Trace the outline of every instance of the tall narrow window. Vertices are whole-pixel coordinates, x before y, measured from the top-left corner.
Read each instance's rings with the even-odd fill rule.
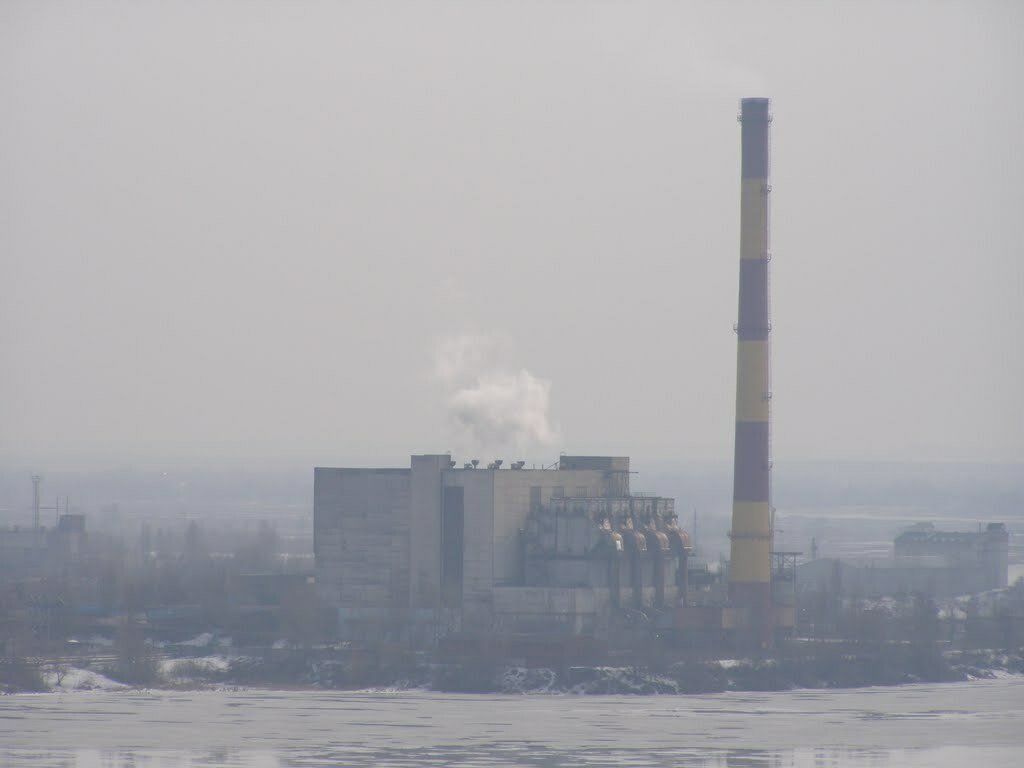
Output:
[[[539,510],[541,506],[541,486],[531,486],[530,491],[530,511],[535,512]]]
[[[462,601],[464,550],[464,489],[460,487],[445,487],[444,492],[442,514],[441,547],[441,577],[442,599],[446,607],[455,608],[460,606]]]

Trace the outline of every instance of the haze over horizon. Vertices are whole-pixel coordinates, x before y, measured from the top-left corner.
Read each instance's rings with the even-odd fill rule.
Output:
[[[1024,6],[1011,3],[847,3],[842,13],[810,3],[325,3],[167,4],[6,2],[0,16],[0,245],[0,461],[147,462],[169,459],[373,464],[421,452],[485,450],[498,439],[505,459],[557,457],[559,451],[682,460],[729,460],[733,445],[739,221],[739,98],[772,98],[773,451],[778,460],[1024,462],[1024,263],[1014,225],[1024,202],[1024,99]],[[438,346],[463,337],[485,339],[494,355],[457,385],[437,375]],[[478,422],[482,399],[503,408]]]

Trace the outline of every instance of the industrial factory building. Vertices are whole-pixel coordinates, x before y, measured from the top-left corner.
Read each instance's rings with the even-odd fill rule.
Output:
[[[455,463],[448,454],[412,456],[410,468],[356,469],[317,468],[314,475],[316,580],[321,597],[337,611],[339,633],[343,639],[371,642],[391,637],[425,644],[454,633],[523,633],[551,637],[601,634],[616,610],[664,611],[673,608],[686,588],[687,535],[678,527],[672,499],[630,493],[628,457],[563,456],[551,468],[527,469],[523,462]]]
[[[645,621],[652,634],[718,639],[733,636],[746,647],[765,647],[794,628],[793,553],[772,552],[769,270],[769,99],[749,98],[741,100],[740,252],[734,477],[730,561],[716,575],[690,579],[687,536],[679,529],[672,500],[630,494],[628,458],[565,456],[552,468],[528,471],[522,462],[456,465],[449,455],[413,456],[410,469],[317,469],[315,473],[315,549],[318,587],[324,600],[337,609],[341,636],[351,639],[393,636],[424,642],[458,633],[487,634],[598,635],[617,622]]]
[[[917,593],[938,599],[978,593],[1008,587],[1009,533],[1003,523],[990,523],[982,530],[975,532],[954,532],[937,530],[932,523],[919,523],[894,538],[892,558],[882,559],[846,559],[820,558],[799,565],[797,569],[800,593],[806,594],[828,594],[834,597],[853,597],[868,598]]]

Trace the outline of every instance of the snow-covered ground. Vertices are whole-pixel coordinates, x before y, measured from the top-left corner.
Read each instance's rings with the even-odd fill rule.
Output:
[[[116,690],[128,687],[92,670],[71,667],[61,674],[54,670],[46,670],[42,674],[45,683],[54,691],[87,690]]]
[[[207,656],[209,657],[191,658],[165,659],[161,661],[159,671],[162,678],[169,681],[180,682],[187,682],[193,680],[196,673],[216,673],[225,672],[229,666],[229,659],[224,656]]]
[[[229,670],[229,658],[220,654],[202,657],[161,659],[158,670],[160,681],[157,685],[171,684],[176,685],[194,683],[201,683]],[[54,692],[100,690],[117,690],[132,687],[116,681],[94,670],[70,666],[47,666],[42,669],[41,675],[45,684]]]
[[[177,643],[179,645],[193,647],[207,647],[214,641],[214,634],[210,632],[204,632],[189,640]]]

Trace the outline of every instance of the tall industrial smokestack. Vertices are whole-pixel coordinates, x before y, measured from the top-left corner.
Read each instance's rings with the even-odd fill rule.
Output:
[[[773,632],[771,583],[770,387],[768,205],[769,183],[769,100],[765,98],[746,98],[741,101],[740,121],[742,125],[741,217],[737,381],[734,480],[729,594],[736,618],[736,627],[748,641],[763,645],[771,644]]]

